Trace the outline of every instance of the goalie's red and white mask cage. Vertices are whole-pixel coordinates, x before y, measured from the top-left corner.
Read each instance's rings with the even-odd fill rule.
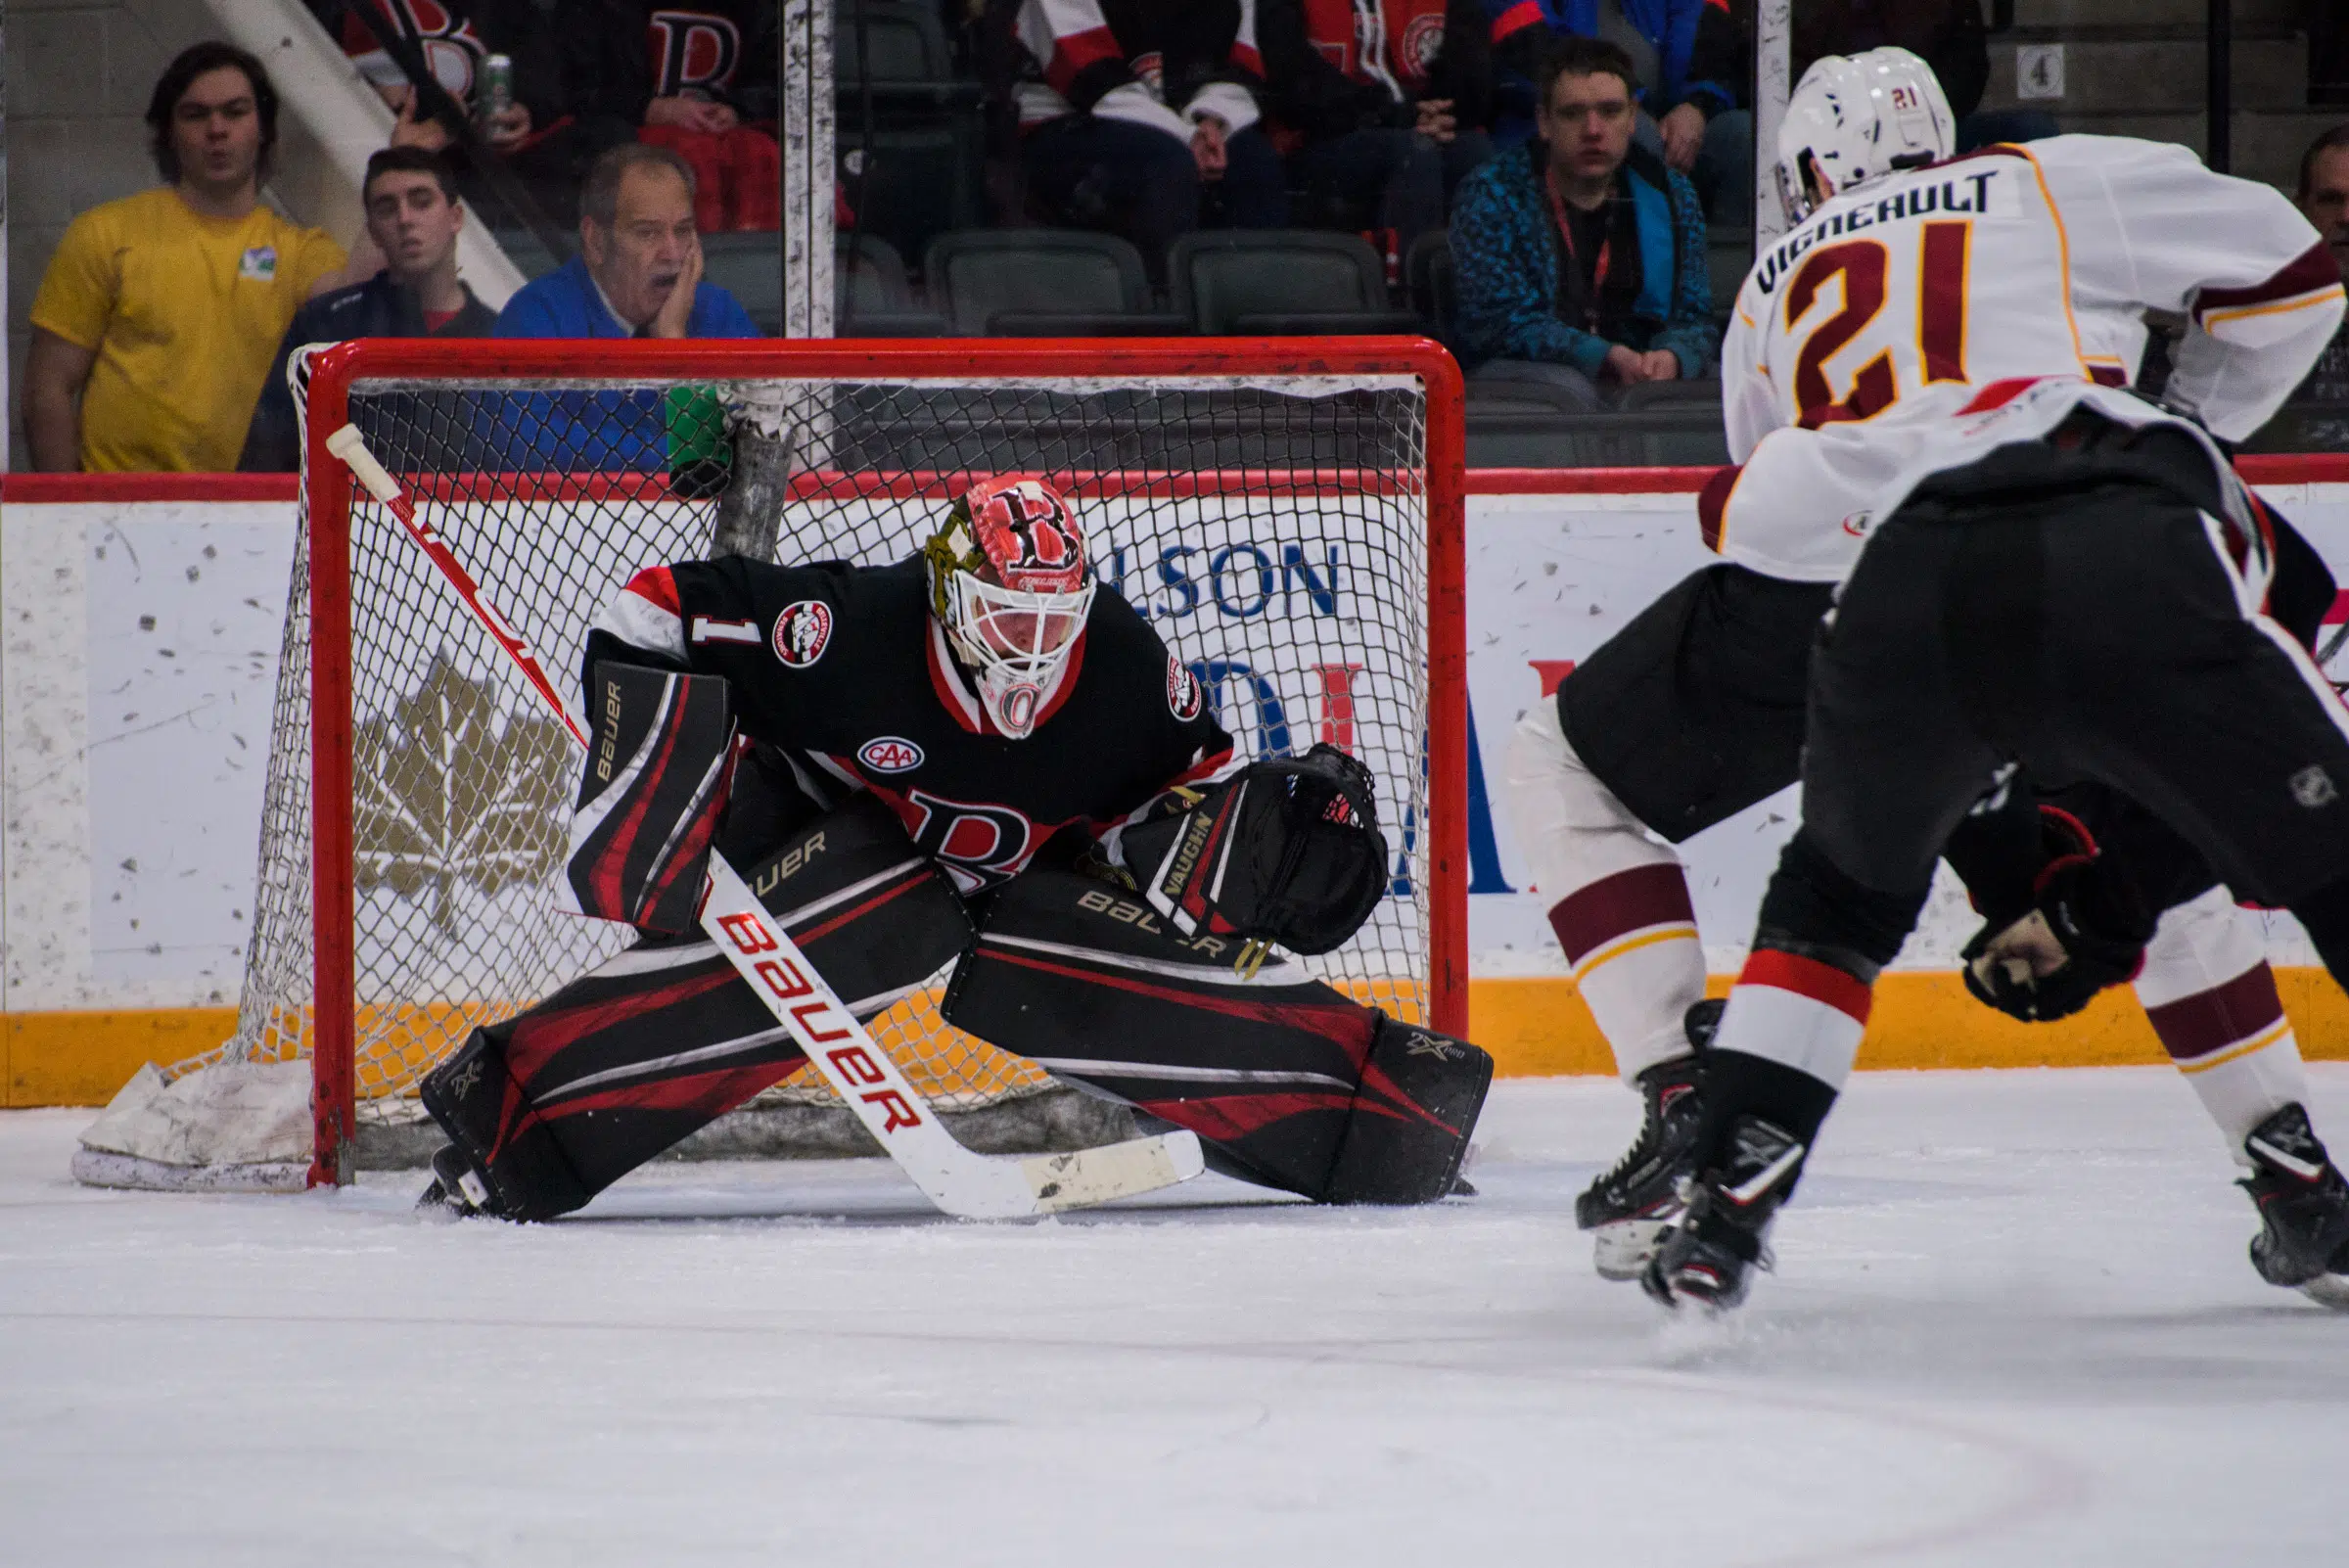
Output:
[[[1082,529],[1065,497],[1035,477],[1007,476],[985,480],[964,493],[925,551],[931,580],[932,608],[953,652],[976,675],[978,699],[993,726],[1010,738],[1026,738],[1049,707],[1077,648],[1095,591]]]
[[[276,1186],[347,1178],[355,1164],[412,1160],[436,1141],[418,1121],[415,1081],[477,1026],[509,1016],[627,945],[627,929],[551,912],[576,777],[568,735],[322,441],[346,420],[563,686],[576,679],[589,622],[642,567],[709,555],[724,508],[766,494],[782,559],[896,563],[921,552],[955,500],[980,482],[1009,475],[1049,484],[1078,521],[1088,584],[1125,593],[1170,645],[1169,703],[1210,702],[1247,755],[1286,755],[1329,739],[1374,772],[1393,868],[1389,895],[1356,938],[1331,954],[1267,965],[1267,980],[1311,972],[1403,1018],[1465,1033],[1467,793],[1459,377],[1443,349],[1413,338],[1302,342],[363,342],[304,351],[294,367],[306,429],[301,509],[266,786],[252,939],[236,1036],[216,1050],[133,1084],[90,1132],[75,1169],[88,1179],[172,1186]],[[873,1037],[942,1108],[1008,1113],[1053,1087],[1038,1068],[947,1028],[936,1013],[941,978],[872,1021]],[[729,432],[752,433],[790,459],[780,484],[726,486]],[[757,1104],[824,1115],[830,1091],[794,1077]],[[1054,625],[1048,613],[1005,642],[1048,658]],[[983,623],[1035,606],[982,602]]]

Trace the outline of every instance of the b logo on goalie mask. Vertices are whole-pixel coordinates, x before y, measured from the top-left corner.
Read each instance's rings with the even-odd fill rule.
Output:
[[[1186,666],[1170,655],[1167,677],[1167,698],[1171,714],[1179,721],[1187,722],[1199,717],[1204,706],[1204,690],[1194,672]]]
[[[772,649],[778,661],[787,667],[797,669],[811,666],[820,659],[828,646],[834,623],[831,608],[821,601],[811,599],[794,602],[783,609],[777,617],[771,634]]]
[[[1005,484],[983,498],[970,522],[983,554],[993,564],[1004,586],[1040,591],[1072,591],[1083,578],[1082,536],[1059,494],[1033,479]]]

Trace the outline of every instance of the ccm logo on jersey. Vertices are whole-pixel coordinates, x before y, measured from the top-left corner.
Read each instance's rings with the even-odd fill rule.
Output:
[[[921,765],[925,754],[917,744],[903,738],[884,736],[866,743],[857,753],[857,759],[863,766],[875,772],[889,774],[906,772]]]
[[[1170,656],[1167,678],[1167,697],[1170,711],[1177,720],[1187,722],[1198,717],[1204,706],[1204,691],[1195,674],[1184,665]]]
[[[811,666],[821,658],[829,643],[834,625],[833,613],[825,602],[810,599],[798,601],[785,607],[777,617],[772,629],[771,644],[777,660],[787,667],[797,669]]]

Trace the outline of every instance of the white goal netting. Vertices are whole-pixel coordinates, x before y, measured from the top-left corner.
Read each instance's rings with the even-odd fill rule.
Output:
[[[1428,398],[1417,375],[1314,375],[1290,366],[1246,374],[1119,376],[1113,355],[1093,377],[1027,377],[976,361],[952,375],[799,369],[787,379],[634,379],[582,364],[558,375],[370,374],[363,357],[347,385],[347,411],[373,450],[567,691],[575,683],[588,619],[642,566],[710,555],[723,504],[739,529],[752,488],[746,431],[788,453],[788,475],[765,492],[778,559],[887,563],[917,550],[962,484],[985,473],[1038,473],[1066,487],[1085,524],[1099,579],[1130,600],[1194,672],[1245,753],[1279,756],[1330,739],[1374,768],[1391,854],[1390,896],[1356,940],[1312,965],[1331,980],[1407,1019],[1429,1014],[1429,460]],[[235,1038],[146,1086],[175,1128],[210,1117],[213,1098],[255,1098],[255,1064],[305,1062],[317,1036],[319,949],[313,927],[313,697],[320,669],[348,675],[350,809],[349,894],[353,1044],[349,1082],[319,1081],[320,1104],[347,1095],[359,1130],[414,1122],[416,1080],[478,1026],[513,1014],[628,942],[627,929],[550,913],[576,774],[569,739],[387,513],[361,493],[347,509],[348,584],[312,581],[324,487],[306,474],[261,831],[253,932]],[[935,1003],[944,976],[874,1022],[873,1033],[918,1087],[951,1110],[998,1104],[1050,1086],[1041,1071],[943,1024]],[[247,1167],[286,1152],[198,1133],[163,1150],[166,1164]],[[817,1103],[830,1092],[806,1072],[761,1098]],[[348,614],[347,656],[316,633]]]

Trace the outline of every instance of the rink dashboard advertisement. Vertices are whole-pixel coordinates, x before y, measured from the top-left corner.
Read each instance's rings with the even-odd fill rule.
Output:
[[[114,481],[9,477],[0,518],[0,900],[9,1104],[103,1101],[141,1060],[172,1061],[228,1034],[245,963],[296,517],[290,482],[266,478],[161,476]],[[1661,591],[1711,561],[1694,517],[1702,470],[1471,474],[1466,517],[1472,1032],[1512,1072],[1604,1070],[1604,1056],[1571,985],[1497,795],[1510,730],[1573,667]],[[1264,518],[1264,525],[1102,551],[1099,570],[1178,644],[1208,649],[1193,663],[1228,726],[1258,753],[1287,751],[1371,727],[1345,628],[1401,582]],[[1952,969],[1974,921],[1958,891],[1943,885],[1886,985],[1870,1053],[1880,1066],[2151,1059],[2151,1038],[2130,1009],[2100,1005],[2069,1028],[2027,1031],[1965,1003]],[[1760,891],[1800,807],[1792,790],[1700,835],[1682,847],[1710,966],[1723,981],[1740,963]],[[2349,460],[2263,459],[2249,472],[2349,582]],[[2270,917],[2270,946],[2296,1011],[2349,1008],[2319,984],[2312,951],[2288,917]],[[1262,677],[1245,651],[1266,636],[1311,634],[1334,651],[1283,682]],[[1407,868],[1413,823],[1389,823]]]

